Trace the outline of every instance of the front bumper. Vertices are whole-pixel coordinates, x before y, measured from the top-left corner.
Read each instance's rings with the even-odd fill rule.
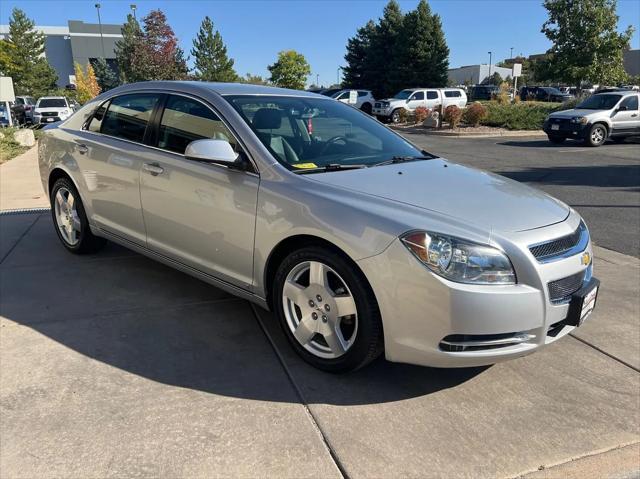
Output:
[[[574,137],[575,138],[584,138],[591,126],[589,123],[585,124],[572,123],[569,119],[553,118],[548,118],[543,125],[543,130],[546,134],[551,135],[560,136],[568,138]]]
[[[62,121],[62,118],[58,116],[50,116],[44,117],[40,116],[36,116],[35,118],[34,116],[34,122],[38,124],[43,124],[54,123],[60,121]]]
[[[374,116],[385,117],[389,117],[391,114],[393,110],[390,106],[388,107],[375,107],[375,105],[372,109],[372,113]]]
[[[522,238],[524,248],[520,247],[520,255],[507,251],[514,265],[519,282],[514,285],[471,285],[452,282],[435,275],[411,255],[398,239],[381,254],[357,262],[371,283],[379,304],[383,321],[386,358],[391,361],[436,367],[471,367],[491,364],[529,354],[569,333],[575,327],[564,324],[569,310],[569,303],[553,304],[549,298],[548,283],[584,271],[585,281],[590,279],[589,267],[582,263],[583,252],[588,252],[591,258],[591,242],[581,254],[541,265],[531,254],[526,246],[537,242],[532,238]],[[574,219],[541,230],[550,230],[548,238],[558,237],[577,227],[579,220]]]

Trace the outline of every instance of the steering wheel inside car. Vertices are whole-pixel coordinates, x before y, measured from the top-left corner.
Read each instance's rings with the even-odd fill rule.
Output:
[[[348,140],[343,136],[338,135],[331,138],[326,141],[324,146],[322,148],[318,154],[318,156],[322,156],[326,151],[329,147],[338,142],[341,141],[347,144]]]

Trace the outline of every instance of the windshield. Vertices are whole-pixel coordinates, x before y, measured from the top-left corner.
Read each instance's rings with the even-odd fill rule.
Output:
[[[51,107],[60,108],[66,108],[67,106],[65,99],[49,98],[51,99],[42,99],[38,101],[37,107],[40,108],[53,108]]]
[[[564,94],[559,90],[557,89],[552,87],[549,87],[544,89],[547,93],[557,95],[559,95]]]
[[[335,93],[331,95],[331,99],[332,98],[336,99],[337,98],[344,93],[345,93],[345,92],[341,90],[342,91],[335,92]]]
[[[395,157],[421,157],[426,155],[398,135],[394,133],[367,115],[352,107],[333,100],[318,98],[274,96],[234,96],[226,98],[254,131],[260,140],[281,164],[294,171],[310,170],[330,166],[339,167],[369,166],[391,160]]]
[[[612,109],[616,104],[617,104],[621,97],[621,95],[609,94],[597,94],[588,98],[584,101],[576,106],[577,109],[608,110]]]
[[[408,99],[409,97],[413,92],[412,90],[402,90],[393,97],[396,99],[402,99],[400,100]]]

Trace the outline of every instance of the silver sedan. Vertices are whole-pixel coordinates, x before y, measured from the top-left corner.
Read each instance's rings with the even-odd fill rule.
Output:
[[[63,246],[72,253],[94,253],[109,239],[274,311],[293,348],[306,360],[320,369],[336,372],[361,368],[383,352],[388,360],[438,367],[479,366],[525,355],[553,342],[584,322],[595,306],[599,282],[593,277],[589,231],[576,211],[547,195],[508,179],[459,165],[422,151],[372,118],[341,102],[311,93],[249,85],[184,82],[151,82],[125,85],[100,95],[64,122],[46,129],[38,145],[42,182],[51,199],[53,224]]]

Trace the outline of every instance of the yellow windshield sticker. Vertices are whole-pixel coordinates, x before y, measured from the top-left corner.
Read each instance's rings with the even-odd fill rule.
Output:
[[[308,169],[317,168],[317,165],[314,163],[299,163],[297,164],[293,164],[292,166],[296,168],[304,169]]]

